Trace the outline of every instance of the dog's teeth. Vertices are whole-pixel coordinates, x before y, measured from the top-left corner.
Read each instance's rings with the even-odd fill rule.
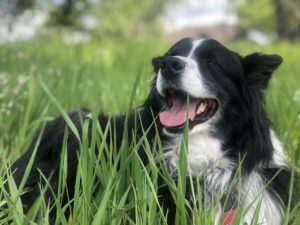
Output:
[[[196,114],[199,114],[205,111],[206,105],[206,103],[202,103],[204,102],[200,103],[200,104],[197,109]]]

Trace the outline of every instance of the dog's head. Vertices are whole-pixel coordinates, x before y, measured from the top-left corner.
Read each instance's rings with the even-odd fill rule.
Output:
[[[252,99],[261,96],[262,90],[266,88],[269,80],[274,70],[279,66],[282,61],[281,57],[277,55],[268,55],[256,53],[242,57],[236,53],[228,49],[214,39],[198,40],[190,38],[185,38],[178,42],[173,46],[162,56],[153,59],[153,64],[156,75],[155,84],[155,88],[162,103],[162,110],[159,114],[159,121],[167,133],[182,133],[186,123],[189,119],[189,128],[191,133],[200,132],[204,130],[216,130],[220,127],[231,129],[237,124],[241,122],[241,117],[250,117],[253,112],[251,101],[262,101],[262,99]]]

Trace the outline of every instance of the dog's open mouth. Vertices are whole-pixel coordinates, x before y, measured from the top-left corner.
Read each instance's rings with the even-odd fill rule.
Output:
[[[218,101],[213,98],[195,98],[190,96],[186,93],[182,91],[173,89],[165,89],[164,92],[166,104],[166,107],[160,112],[159,117],[161,124],[169,130],[175,131],[182,131],[186,123],[188,119],[190,128],[190,129],[199,124],[207,121],[214,116],[218,109]]]

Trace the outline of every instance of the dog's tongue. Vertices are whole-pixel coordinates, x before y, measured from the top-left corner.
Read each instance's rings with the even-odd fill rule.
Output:
[[[197,102],[191,102],[187,105],[185,102],[180,99],[174,98],[172,98],[171,101],[173,105],[169,111],[162,111],[159,115],[160,120],[161,124],[167,127],[176,127],[182,125],[186,122],[187,118],[191,120],[193,120],[196,114],[196,112]]]

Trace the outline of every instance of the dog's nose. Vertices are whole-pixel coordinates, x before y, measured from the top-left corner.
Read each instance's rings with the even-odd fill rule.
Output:
[[[185,62],[182,60],[178,58],[174,57],[166,57],[161,61],[160,66],[160,67],[162,74],[162,75],[167,76],[172,76],[177,75],[184,70],[185,66]]]

